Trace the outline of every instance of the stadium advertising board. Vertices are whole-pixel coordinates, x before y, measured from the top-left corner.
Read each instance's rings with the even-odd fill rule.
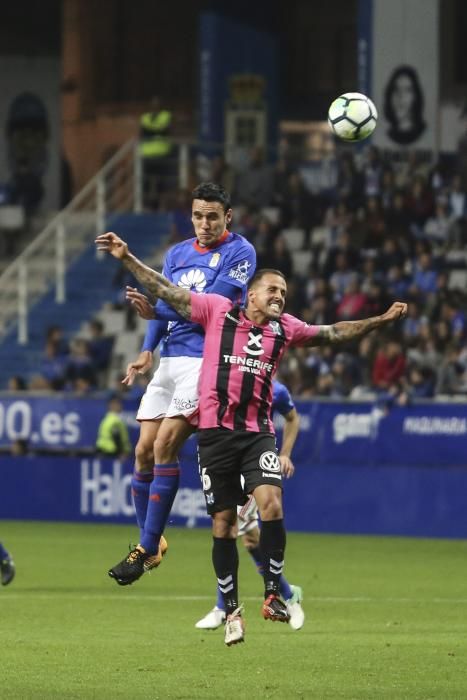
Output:
[[[370,404],[298,402],[297,407],[301,417],[301,430],[294,452],[295,476],[284,484],[285,509],[288,529],[298,531],[386,534],[443,537],[467,537],[465,494],[467,490],[467,404],[433,404],[389,409]],[[72,457],[31,455],[15,457],[1,456],[0,483],[0,517],[16,519],[134,523],[130,484],[133,460],[122,463],[89,455]],[[29,439],[32,445],[48,450],[90,448],[94,443],[98,423],[106,408],[105,400],[9,397],[0,401],[0,444],[4,449],[14,439]],[[189,527],[210,526],[198,477],[195,436],[185,443],[181,454],[182,472],[180,488],[170,516],[170,524]],[[135,443],[137,432],[133,404],[125,407],[125,416]],[[282,418],[276,420],[280,437]]]
[[[314,465],[377,465],[400,466],[467,467],[467,403],[431,403],[392,408],[378,403],[342,403],[298,401],[297,408],[301,417],[301,429],[294,451],[294,460],[297,465],[307,468]],[[99,423],[106,411],[106,400],[60,396],[37,397],[6,394],[0,397],[0,447],[4,452],[16,440],[26,440],[33,450],[52,451],[91,451],[95,443]],[[135,417],[137,401],[126,401],[122,416],[128,426],[132,443],[136,443],[139,427]],[[193,438],[187,442],[182,452],[182,459],[195,461],[195,442]],[[275,425],[280,435],[283,422],[282,416],[276,416]]]

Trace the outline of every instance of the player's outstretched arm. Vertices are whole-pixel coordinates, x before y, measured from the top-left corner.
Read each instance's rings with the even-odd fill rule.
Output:
[[[126,243],[113,232],[109,232],[98,236],[95,240],[98,250],[106,251],[119,260],[135,277],[146,289],[149,293],[164,300],[184,318],[191,320],[191,296],[190,292],[174,285],[162,275],[147,266],[130,252]]]
[[[371,331],[387,325],[404,317],[407,312],[407,304],[400,302],[395,302],[383,315],[360,320],[338,322],[332,325],[326,326],[319,326],[319,332],[314,338],[310,340],[310,345],[328,344],[336,344],[353,340],[358,339]]]

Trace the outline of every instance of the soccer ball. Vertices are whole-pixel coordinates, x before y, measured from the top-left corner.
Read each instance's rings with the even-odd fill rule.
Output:
[[[371,135],[375,128],[378,116],[376,108],[372,101],[366,95],[359,93],[345,93],[334,100],[330,106],[328,113],[328,123],[333,133],[341,139],[345,141],[353,142],[360,141]]]

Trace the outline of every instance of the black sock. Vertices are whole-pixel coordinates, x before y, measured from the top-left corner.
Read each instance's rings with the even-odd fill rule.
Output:
[[[286,534],[284,526],[283,519],[268,521],[262,521],[259,547],[262,554],[263,568],[263,576],[265,588],[265,599],[272,593],[278,596],[280,585],[280,580],[284,564],[284,556],[286,541]]]
[[[212,559],[218,583],[219,589],[222,595],[227,615],[233,612],[238,606],[238,566],[239,560],[236,539],[213,537]]]

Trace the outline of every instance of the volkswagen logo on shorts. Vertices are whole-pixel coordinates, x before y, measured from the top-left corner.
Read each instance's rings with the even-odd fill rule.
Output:
[[[262,470],[267,472],[276,473],[280,473],[280,463],[278,457],[276,453],[272,451],[267,451],[262,453],[259,459],[259,464]]]

